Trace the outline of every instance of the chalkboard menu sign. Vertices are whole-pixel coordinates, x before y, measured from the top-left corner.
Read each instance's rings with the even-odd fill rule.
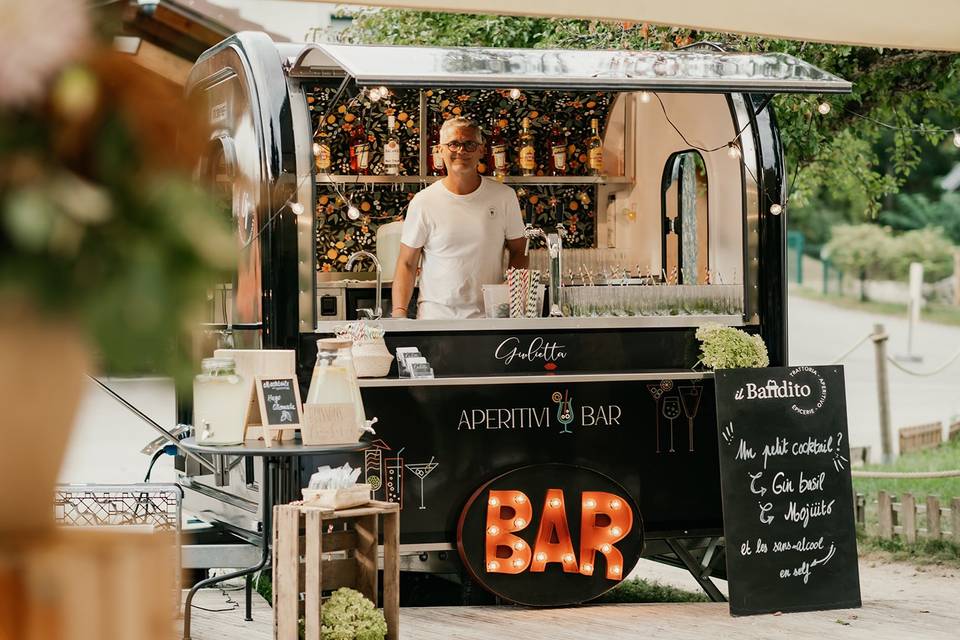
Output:
[[[723,370],[716,372],[716,391],[723,514],[731,614],[736,615],[859,607],[861,603],[852,497],[843,370],[841,366],[803,367]]]
[[[260,425],[265,443],[269,447],[274,435],[280,436],[281,431],[289,430],[291,437],[301,422],[301,406],[298,381],[295,375],[288,377],[255,377],[253,391],[244,422],[246,428]],[[272,430],[278,430],[275,435]]]

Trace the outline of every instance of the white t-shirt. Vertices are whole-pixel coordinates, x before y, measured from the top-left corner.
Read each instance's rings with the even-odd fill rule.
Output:
[[[502,259],[505,241],[524,237],[524,226],[517,197],[513,189],[492,179],[482,178],[480,186],[470,194],[458,195],[450,192],[440,180],[416,194],[410,203],[402,229],[401,242],[410,248],[423,248],[418,301],[418,319],[474,318],[483,316],[482,285],[503,283]]]

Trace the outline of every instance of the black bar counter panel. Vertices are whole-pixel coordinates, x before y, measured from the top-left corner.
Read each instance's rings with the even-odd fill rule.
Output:
[[[579,465],[604,473],[624,486],[639,505],[647,535],[670,531],[719,531],[722,521],[713,384],[712,379],[664,379],[609,382],[566,382],[558,375],[556,382],[478,385],[451,385],[364,387],[362,393],[368,417],[378,416],[374,446],[366,452],[364,477],[378,487],[376,498],[402,502],[402,544],[454,541],[458,516],[473,492],[483,483],[503,473],[524,466],[551,463]]]
[[[392,354],[399,347],[417,347],[428,360],[439,377],[485,375],[598,373],[609,372],[690,370],[699,360],[699,347],[695,337],[695,328],[688,328],[640,329],[625,329],[621,328],[553,331],[493,331],[401,332],[387,333],[384,340]],[[301,334],[300,352],[298,356],[299,374],[302,386],[308,384],[317,353],[316,340],[331,334]],[[396,360],[388,376],[397,377]]]

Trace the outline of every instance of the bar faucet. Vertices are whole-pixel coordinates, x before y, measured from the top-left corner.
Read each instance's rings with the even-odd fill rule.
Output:
[[[544,239],[550,259],[549,268],[549,290],[550,306],[549,317],[562,317],[563,315],[560,303],[562,284],[562,241],[567,236],[566,229],[558,223],[556,233],[545,233],[543,229],[534,227],[530,222],[525,225],[525,235],[527,239],[526,254],[529,248],[529,240],[536,237],[540,237]]]
[[[367,313],[368,319],[380,319],[382,316],[382,266],[376,255],[363,249],[352,254],[347,261],[345,267],[345,271],[350,271],[355,261],[360,258],[366,257],[372,260],[376,271],[376,286],[375,309],[371,311],[370,309],[358,309],[358,314],[361,312]]]

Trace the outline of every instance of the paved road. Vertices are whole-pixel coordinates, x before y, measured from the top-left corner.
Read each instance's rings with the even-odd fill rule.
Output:
[[[883,323],[890,336],[887,352],[894,357],[907,352],[907,321],[903,319],[845,309],[791,295],[789,301],[790,364],[830,364],[871,331],[875,323]],[[939,421],[946,425],[952,417],[960,415],[960,358],[943,372],[931,377],[918,377],[907,374],[893,367],[888,367],[894,450],[897,446],[897,430],[902,427]],[[845,368],[850,442],[851,446],[870,446],[873,461],[879,460],[881,449],[874,345],[869,340],[843,361]],[[960,350],[960,328],[922,322],[914,339],[914,353],[924,359],[918,363],[902,363],[908,368],[926,372],[937,368]]]

